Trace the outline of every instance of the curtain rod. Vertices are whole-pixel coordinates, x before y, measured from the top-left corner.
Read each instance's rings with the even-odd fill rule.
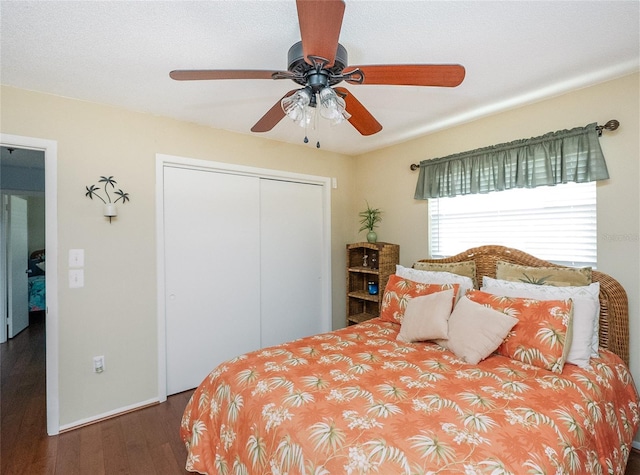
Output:
[[[618,128],[620,124],[618,120],[613,119],[608,121],[603,125],[597,125],[596,128],[598,132],[598,136],[602,136],[603,130],[613,131]],[[418,170],[420,165],[415,163],[410,165],[410,170],[413,171]]]

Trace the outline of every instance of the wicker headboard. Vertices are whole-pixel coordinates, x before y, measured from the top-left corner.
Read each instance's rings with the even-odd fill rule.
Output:
[[[629,364],[629,320],[627,295],[620,283],[610,276],[597,271],[592,271],[592,281],[600,283],[600,330],[599,334],[600,346],[613,352],[622,358],[625,363]],[[490,245],[473,248],[451,257],[440,259],[421,259],[420,262],[436,262],[445,263],[467,261],[471,260],[475,261],[479,285],[481,285],[483,276],[496,278],[496,261],[505,261],[514,264],[537,267],[564,267],[537,258],[522,251],[502,246]]]

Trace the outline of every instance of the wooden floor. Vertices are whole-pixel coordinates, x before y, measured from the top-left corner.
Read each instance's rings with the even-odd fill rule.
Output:
[[[169,397],[168,402],[52,437],[46,435],[45,361],[44,326],[41,318],[35,320],[30,327],[15,338],[0,346],[0,416],[0,471],[1,475],[26,474],[32,475],[49,474],[69,475],[154,474],[181,475],[188,473],[184,469],[186,450],[179,438],[179,426],[182,412],[192,391]],[[640,475],[640,453],[633,450],[625,475]]]
[[[640,475],[640,451],[632,449],[630,457],[627,466],[626,470],[625,475]]]
[[[128,474],[158,474],[177,475],[189,473],[184,470],[186,450],[179,437],[179,426],[182,413],[192,391],[169,397],[167,402],[52,437],[46,436],[45,357],[44,325],[41,317],[35,319],[28,329],[6,343],[0,345],[0,425],[0,471],[1,475],[26,474],[32,475],[49,474],[71,475]]]

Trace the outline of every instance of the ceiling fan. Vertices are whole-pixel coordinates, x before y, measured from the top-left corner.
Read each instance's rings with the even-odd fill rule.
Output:
[[[267,79],[290,79],[304,87],[289,91],[251,128],[251,132],[268,132],[287,115],[303,126],[308,124],[318,107],[323,116],[335,123],[348,120],[357,131],[366,136],[382,131],[382,126],[346,87],[333,87],[342,81],[354,85],[398,85],[456,87],[462,82],[465,76],[464,66],[454,64],[432,65],[428,64],[366,65],[348,65],[346,49],[338,42],[345,8],[345,0],[296,0],[299,23],[302,41],[295,43],[288,51],[288,71],[250,70],[175,70],[170,72],[170,77],[175,80]]]

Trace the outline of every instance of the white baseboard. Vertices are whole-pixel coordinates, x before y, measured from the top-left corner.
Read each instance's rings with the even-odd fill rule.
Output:
[[[640,451],[640,441],[638,441],[634,440],[633,442],[632,440],[632,447]]]
[[[59,431],[60,433],[105,420],[118,416],[153,405],[158,404],[160,399],[154,398],[149,400],[140,402],[132,405],[123,407],[94,416],[76,421],[71,423],[60,426]]]

